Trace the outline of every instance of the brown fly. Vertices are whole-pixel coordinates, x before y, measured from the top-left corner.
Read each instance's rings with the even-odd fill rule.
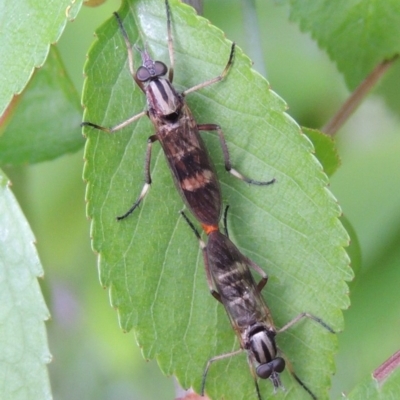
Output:
[[[110,133],[120,130],[145,115],[149,117],[155,128],[156,133],[149,137],[145,159],[145,183],[138,198],[127,212],[116,219],[123,219],[132,213],[138,206],[149,190],[151,183],[150,165],[152,144],[156,141],[160,142],[167,159],[176,186],[186,205],[200,223],[208,225],[218,224],[221,212],[221,192],[216,174],[206,148],[200,136],[199,131],[217,131],[224,158],[226,170],[238,178],[248,183],[258,185],[270,185],[275,179],[265,182],[253,180],[243,175],[232,167],[226,142],[221,127],[215,124],[197,124],[185,100],[185,96],[191,93],[223,80],[228,73],[233,63],[235,44],[232,44],[228,62],[220,75],[190,88],[180,93],[172,86],[174,70],[174,57],[171,24],[171,14],[169,4],[166,0],[168,43],[170,62],[170,69],[162,61],[154,61],[149,54],[146,47],[142,50],[135,46],[141,55],[142,64],[135,72],[132,47],[121,19],[117,13],[114,14],[126,44],[130,72],[137,85],[146,96],[147,102],[147,110],[135,115],[123,122],[110,128],[103,127],[90,122],[83,122],[82,126],[87,126]]]
[[[271,379],[275,389],[282,387],[279,375],[287,367],[296,380],[312,398],[317,399],[314,394],[294,372],[289,362],[279,355],[275,339],[276,335],[285,331],[304,318],[308,318],[314,320],[330,332],[335,333],[329,326],[319,318],[309,313],[301,313],[280,329],[275,327],[270,311],[261,293],[268,280],[267,274],[255,263],[241,253],[228,237],[220,232],[217,226],[202,226],[208,236],[207,246],[202,240],[198,232],[190,220],[182,213],[184,218],[195,233],[199,241],[203,254],[207,280],[212,295],[223,304],[232,326],[239,340],[240,349],[213,357],[207,363],[203,376],[201,395],[204,393],[207,374],[212,363],[216,361],[231,357],[240,353],[246,351],[251,372],[255,383],[258,399],[262,399],[256,378]],[[257,285],[251,273],[250,268],[260,274],[261,279]],[[226,208],[224,221],[226,225]]]

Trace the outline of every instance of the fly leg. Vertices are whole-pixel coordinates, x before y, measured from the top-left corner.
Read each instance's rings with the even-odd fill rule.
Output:
[[[304,318],[308,318],[313,320],[319,324],[331,333],[335,334],[335,331],[321,319],[309,313],[303,312],[295,317],[281,328],[275,332],[277,334],[282,333],[297,323]],[[317,400],[316,396],[298,376],[294,371],[293,367],[289,360],[283,354],[287,368],[291,374],[301,387],[310,395],[313,400]]]
[[[216,124],[198,124],[198,129],[202,131],[216,131],[218,134],[224,158],[225,168],[227,171],[237,178],[246,182],[250,184],[257,185],[269,185],[275,182],[275,178],[269,181],[259,181],[245,176],[235,169],[232,166],[230,159],[229,151],[227,145],[226,141],[224,137],[223,132],[220,126]]]
[[[202,250],[205,268],[207,281],[210,291],[211,295],[217,300],[222,303],[220,295],[214,288],[210,270],[208,257],[207,254],[207,250],[206,245],[202,239],[198,231],[193,224],[182,210],[181,213],[185,220],[191,228],[199,241],[200,247]]]
[[[292,364],[285,358],[286,367],[294,378],[303,389],[310,395],[313,400],[317,400],[317,398],[316,396],[297,375],[294,371]]]
[[[129,70],[132,77],[135,81],[136,83],[142,91],[143,92],[145,92],[145,89],[143,83],[137,78],[134,67],[132,46],[129,39],[128,35],[124,27],[121,19],[118,13],[114,12],[114,17],[115,15],[120,30],[124,39],[127,50],[128,56],[128,60]]]
[[[327,324],[320,318],[315,316],[312,314],[305,312],[303,312],[298,315],[291,320],[278,330],[277,329],[277,333],[281,333],[285,331],[297,323],[304,318],[308,318],[315,321],[316,322],[331,333],[335,334],[336,332]]]
[[[248,265],[261,276],[261,279],[257,285],[258,291],[261,292],[265,286],[268,280],[268,275],[263,271],[261,267],[250,259],[244,256],[245,259]],[[229,238],[227,223],[227,217],[229,206],[228,204],[225,208],[224,214],[223,216],[223,220],[225,235]]]
[[[147,147],[145,159],[145,168],[144,166],[145,174],[145,183],[139,196],[135,202],[131,207],[126,213],[122,215],[117,217],[118,222],[119,221],[129,216],[139,205],[147,193],[150,188],[151,184],[151,175],[150,170],[151,156],[152,144],[158,140],[156,134],[149,137],[147,144]]]
[[[216,77],[207,81],[203,82],[188,89],[181,93],[184,97],[185,96],[190,93],[194,92],[198,90],[216,83],[222,81],[228,73],[233,63],[233,60],[235,48],[235,43],[232,43],[231,49],[228,61],[222,73]]]
[[[206,379],[208,372],[210,367],[213,362],[232,357],[239,354],[243,352],[243,348],[235,351],[228,353],[223,354],[210,358],[207,362],[203,375],[201,389],[201,393],[200,391],[201,396],[204,396]],[[259,395],[258,385],[257,386],[257,391]],[[259,400],[261,399],[260,396],[259,396]]]

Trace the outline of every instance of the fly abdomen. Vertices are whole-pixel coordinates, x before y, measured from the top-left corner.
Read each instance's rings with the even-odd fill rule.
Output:
[[[176,186],[180,192],[187,206],[196,218],[203,224],[210,225],[214,225],[218,224],[220,218],[222,201],[219,183],[214,169],[204,145],[199,135],[197,130],[189,129],[192,119],[186,118],[175,128],[173,132],[166,126],[159,132],[158,137],[166,155]]]

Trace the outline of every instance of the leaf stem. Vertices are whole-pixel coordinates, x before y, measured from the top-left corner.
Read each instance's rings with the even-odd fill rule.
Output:
[[[255,69],[262,75],[267,78],[267,73],[265,65],[264,60],[262,49],[261,37],[257,15],[255,0],[242,0],[243,23],[246,34],[246,38],[247,44],[246,48],[249,55],[254,64]]]
[[[379,382],[377,383],[382,383],[394,370],[400,366],[400,350],[399,350],[388,359],[375,370],[373,374],[374,378]]]
[[[391,59],[383,61],[374,69],[354,91],[334,116],[322,129],[323,132],[331,136],[335,135],[337,132],[343,125],[364,99],[370,90],[375,86],[378,81],[386,72],[398,57],[397,55]]]

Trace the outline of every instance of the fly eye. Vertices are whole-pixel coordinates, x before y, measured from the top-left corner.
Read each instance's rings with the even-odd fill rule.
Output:
[[[159,61],[155,61],[154,64],[155,77],[156,76],[162,76],[166,74],[168,70],[167,66],[163,63]]]
[[[259,365],[256,370],[257,376],[258,376],[263,379],[266,379],[270,377],[274,372],[279,373],[283,372],[283,371],[285,367],[285,362],[283,358],[279,357],[278,357],[271,361],[271,362]]]
[[[285,367],[285,360],[279,356],[272,361],[274,367],[274,371],[280,373],[284,371]]]
[[[256,372],[257,376],[263,379],[268,379],[273,371],[272,365],[271,367],[270,363],[266,363],[268,364],[262,364],[257,367]]]
[[[139,67],[136,73],[136,77],[139,81],[144,82],[145,82],[151,78],[151,75],[147,68],[146,68],[142,66],[140,67]]]

